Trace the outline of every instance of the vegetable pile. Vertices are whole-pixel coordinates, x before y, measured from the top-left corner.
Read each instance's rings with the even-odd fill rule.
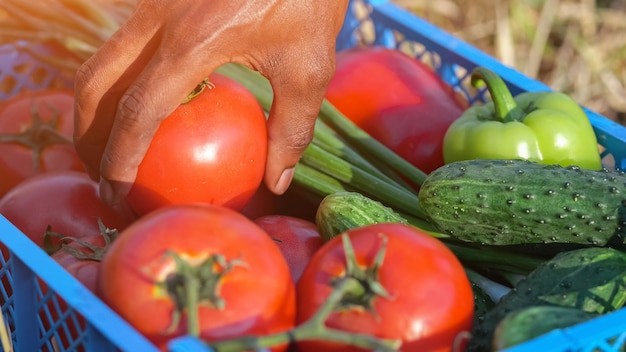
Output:
[[[337,69],[316,121],[314,138],[297,165],[291,187],[285,195],[272,195],[262,184],[267,145],[265,116],[272,104],[272,88],[263,76],[235,63],[226,65],[205,80],[159,128],[126,201],[111,208],[100,200],[97,184],[85,174],[72,147],[71,111],[74,103],[72,90],[52,88],[19,93],[0,104],[0,213],[158,347],[165,350],[172,339],[192,334],[216,351],[267,349],[274,351],[490,351],[511,347],[558,328],[568,327],[620,309],[626,304],[625,176],[621,171],[602,169],[598,143],[583,110],[565,94],[533,91],[513,97],[502,80],[485,67],[475,69],[471,83],[489,91],[492,102],[471,105],[424,63],[397,50],[379,47],[361,47],[337,53]],[[71,71],[94,50],[123,20],[123,5],[116,11],[78,0],[81,13],[96,25],[88,32],[66,20],[44,17],[58,23],[64,36],[42,37],[41,22],[28,25],[17,15],[7,22],[14,30],[0,30],[0,40],[34,40],[39,45],[63,46],[75,61],[59,56],[45,59]],[[8,0],[2,9],[9,14],[24,14],[31,5]],[[66,331],[58,343],[67,347],[77,331]],[[68,12],[65,1],[55,3]],[[4,258],[11,254],[1,245]]]

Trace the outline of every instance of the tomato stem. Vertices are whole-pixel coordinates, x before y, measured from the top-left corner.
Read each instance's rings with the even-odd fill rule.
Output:
[[[205,78],[192,90],[183,101],[182,104],[188,103],[189,102],[199,95],[206,89],[211,89],[215,87],[215,85],[206,78]]]
[[[44,235],[44,242],[43,249],[50,255],[51,255],[60,250],[62,250],[79,259],[91,260],[100,262],[104,255],[108,250],[113,242],[119,234],[117,229],[110,229],[105,226],[100,218],[97,219],[100,235],[104,237],[105,246],[98,246],[73,236],[67,236],[53,231],[49,224]],[[76,243],[81,247],[89,250],[91,253],[86,253],[67,244],[66,242],[72,242]],[[57,238],[60,240],[60,244],[53,244],[51,238]]]
[[[165,333],[172,333],[178,325],[182,314],[186,312],[188,334],[199,338],[200,332],[199,311],[200,305],[207,305],[215,309],[224,309],[226,303],[219,295],[218,290],[220,283],[224,276],[236,266],[244,266],[244,262],[238,259],[228,261],[223,255],[217,254],[212,255],[198,265],[193,266],[186,260],[173,251],[167,251],[164,258],[170,258],[175,261],[176,268],[175,272],[167,277],[163,283],[165,288],[176,307],[173,313],[172,322]]]
[[[297,341],[330,341],[360,347],[368,350],[385,351],[396,351],[400,345],[400,341],[396,340],[382,339],[366,334],[352,333],[326,327],[325,322],[329,315],[335,311],[346,295],[362,292],[364,288],[359,280],[352,278],[346,278],[336,285],[331,293],[317,311],[310,319],[298,326],[287,331],[263,336],[245,336],[240,338],[206,343],[215,351],[256,350],[275,346]]]
[[[396,351],[402,342],[398,340],[382,339],[367,334],[353,333],[327,327],[324,323],[333,312],[344,309],[355,304],[364,305],[374,314],[371,302],[375,296],[389,297],[388,291],[377,281],[378,271],[384,260],[387,244],[387,237],[381,234],[382,245],[371,266],[365,269],[361,268],[356,261],[356,255],[348,235],[344,233],[342,239],[346,261],[346,273],[330,283],[333,288],[329,295],[315,313],[308,320],[288,331],[262,336],[246,336],[234,339],[206,343],[215,351],[223,351],[246,350],[268,348],[297,341],[324,341],[335,342],[371,350],[382,351]]]
[[[53,115],[49,122],[43,122],[36,103],[34,101],[30,107],[32,118],[31,124],[25,129],[18,133],[10,134],[4,134],[0,135],[0,143],[17,143],[32,150],[33,154],[33,167],[35,171],[39,171],[41,157],[43,149],[49,146],[57,144],[66,145],[72,145],[72,141],[68,138],[60,133],[56,129],[59,122],[59,112],[53,107],[48,107],[53,111]]]

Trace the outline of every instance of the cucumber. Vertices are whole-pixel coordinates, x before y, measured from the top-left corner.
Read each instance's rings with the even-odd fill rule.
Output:
[[[490,352],[494,339],[494,333],[497,326],[508,314],[522,308],[532,306],[554,306],[579,309],[590,314],[603,314],[623,308],[626,302],[626,291],[623,286],[626,281],[626,253],[607,247],[589,247],[560,253],[544,263],[540,265],[491,308],[473,328],[472,337],[467,348],[466,352]]]
[[[586,312],[577,308],[539,305],[521,308],[506,315],[504,319],[498,323],[494,333],[493,344],[493,349],[497,351],[503,350],[528,341],[556,329],[560,329],[570,327],[597,317],[597,314]]]
[[[626,194],[626,174],[620,171],[601,170],[597,171],[587,170],[576,167],[563,167],[556,165],[547,165],[521,160],[484,160],[478,159],[450,163],[432,172],[421,186],[419,193],[420,206],[428,220],[437,230],[458,240],[487,245],[554,244],[575,244],[587,246],[624,245],[625,208],[623,204]]]
[[[330,194],[324,197],[317,209],[315,221],[322,239],[326,242],[337,235],[350,229],[362,226],[379,223],[399,223],[408,224],[407,220],[392,209],[384,205],[380,202],[365,196],[358,192],[343,191]]]

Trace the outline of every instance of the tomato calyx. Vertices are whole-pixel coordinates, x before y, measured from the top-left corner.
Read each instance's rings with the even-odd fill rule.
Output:
[[[215,85],[206,78],[205,78],[193,89],[191,93],[187,95],[187,97],[183,100],[183,104],[190,102],[193,99],[199,95],[206,89],[210,89],[215,88]]]
[[[32,116],[32,120],[29,126],[18,133],[6,134],[0,134],[0,143],[16,143],[32,150],[33,154],[33,166],[35,171],[39,171],[41,155],[44,149],[49,146],[59,144],[68,145],[72,145],[72,141],[68,138],[57,131],[59,120],[59,113],[53,107],[49,107],[54,113],[49,122],[42,121],[39,111],[35,103],[33,103],[30,108]]]
[[[245,266],[245,262],[239,259],[227,260],[222,254],[212,254],[198,265],[194,265],[172,250],[165,252],[164,259],[171,258],[175,264],[175,270],[166,277],[164,281],[158,283],[167,293],[174,303],[175,307],[170,325],[165,331],[166,335],[174,332],[178,326],[183,313],[187,313],[188,334],[196,337],[200,335],[198,310],[201,304],[221,311],[225,306],[225,301],[219,296],[219,290],[222,279],[236,266]]]
[[[373,265],[365,269],[359,267],[356,261],[356,256],[348,235],[344,233],[341,235],[346,259],[346,274],[332,281],[332,291],[315,313],[305,322],[285,332],[261,336],[246,336],[234,339],[212,342],[206,342],[208,346],[216,351],[251,350],[262,349],[297,341],[310,341],[314,340],[335,342],[371,350],[386,352],[397,351],[401,344],[401,340],[383,339],[367,334],[349,332],[327,327],[325,323],[329,316],[334,312],[348,306],[370,304],[375,296],[389,297],[388,293],[377,280],[378,269],[382,263],[386,250],[387,238],[383,235],[383,244],[381,249],[377,254]]]
[[[44,235],[44,241],[43,248],[45,252],[51,255],[59,251],[64,251],[78,259],[97,261],[101,261],[104,255],[119,234],[118,229],[111,229],[105,226],[100,218],[97,218],[100,234],[104,239],[105,244],[102,246],[98,246],[73,236],[67,236],[53,231],[49,224]],[[78,248],[73,247],[68,244],[73,243],[78,244]],[[53,243],[52,238],[60,239],[58,243]],[[86,249],[86,251],[81,249]]]
[[[354,280],[358,281],[359,285],[354,285],[354,290],[347,291],[337,306],[337,310],[346,310],[356,308],[363,308],[375,315],[374,305],[374,301],[377,297],[390,298],[389,294],[385,288],[378,280],[378,272],[384,260],[388,241],[387,237],[382,236],[382,245],[371,265],[364,268],[357,263],[355,251],[347,236],[342,236],[342,242],[346,259],[346,270],[343,275],[335,278],[330,284],[336,289],[343,281],[350,280]]]

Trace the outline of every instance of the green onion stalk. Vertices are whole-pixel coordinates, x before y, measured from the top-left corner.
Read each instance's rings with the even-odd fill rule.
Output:
[[[324,99],[315,126],[313,140],[296,166],[292,185],[308,194],[316,197],[320,200],[327,195],[343,191],[356,191],[382,203],[398,212],[412,225],[441,240],[454,252],[461,261],[517,274],[526,274],[536,267],[542,260],[523,255],[510,253],[493,248],[477,248],[470,244],[460,243],[439,232],[428,222],[419,205],[419,200],[416,190],[408,182],[421,185],[426,178],[426,174],[372,137],[347,118],[328,101]],[[269,81],[258,73],[238,64],[226,64],[216,71],[233,79],[245,86],[256,98],[265,111],[269,112],[273,99],[273,92]]]

